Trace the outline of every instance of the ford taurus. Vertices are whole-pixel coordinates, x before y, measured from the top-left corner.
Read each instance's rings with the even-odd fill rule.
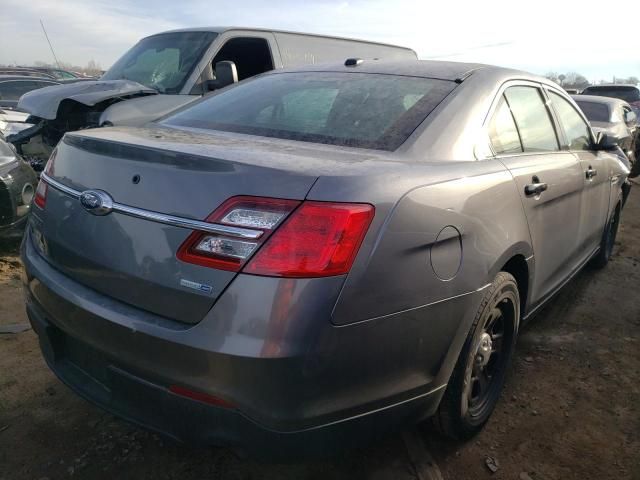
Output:
[[[603,267],[611,256],[622,204],[622,187],[629,173],[603,135],[595,136],[575,102],[554,83],[526,73],[483,65],[422,61],[388,63],[350,59],[343,64],[268,73],[220,91],[143,128],[114,127],[68,133],[53,154],[39,184],[22,249],[27,310],[50,368],[78,394],[118,415],[178,439],[230,446],[258,454],[301,447],[323,450],[431,417],[443,432],[456,438],[468,438],[484,426],[496,406],[520,327],[587,263]]]

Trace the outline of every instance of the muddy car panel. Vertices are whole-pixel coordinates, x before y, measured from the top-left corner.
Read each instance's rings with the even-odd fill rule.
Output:
[[[520,72],[479,65],[433,62],[365,62],[361,67],[311,67],[288,73],[271,73],[208,97],[147,128],[113,127],[66,134],[50,171],[42,175],[49,191],[43,209],[35,209],[22,248],[27,309],[49,365],[61,379],[85,397],[122,416],[179,439],[239,447],[265,456],[282,447],[324,449],[428,417],[436,411],[485,292],[497,273],[510,264],[518,264],[522,317],[527,318],[599,251],[593,232],[603,231],[619,205],[628,170],[613,154],[592,148],[603,181],[597,185],[584,175],[580,154],[554,133],[562,128],[545,96],[551,90],[575,107],[570,98],[551,82]],[[367,205],[374,213],[348,270],[324,277],[254,273],[249,267],[264,246],[237,273],[186,262],[178,256],[179,246],[194,234],[189,222],[206,220],[221,204],[240,195],[285,200],[295,204],[287,219],[295,219],[306,206]],[[385,141],[340,136],[344,129],[386,119],[368,111],[388,96],[365,96],[375,102],[354,108],[361,88],[354,89],[351,97],[334,103],[338,136],[311,134],[293,138],[282,129],[260,135],[211,118],[244,107],[255,97],[266,103],[273,90],[316,82],[370,82],[394,81],[394,88],[424,79],[433,89],[419,105],[414,96],[402,97],[417,116],[410,122],[384,131]],[[552,124],[556,146],[549,152],[498,153],[490,140],[491,124],[505,91],[512,87],[532,88]],[[95,200],[95,189],[108,193],[114,204],[97,215],[89,212],[96,205],[82,202],[83,191]],[[548,188],[530,194],[528,187],[537,174]],[[289,224],[283,219],[265,245]],[[450,139],[448,151],[440,139]]]

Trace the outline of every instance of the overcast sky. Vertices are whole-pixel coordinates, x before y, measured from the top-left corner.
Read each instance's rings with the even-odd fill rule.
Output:
[[[0,19],[0,63],[28,64],[38,60],[52,62],[52,57],[39,24],[43,20],[56,53],[61,61],[84,66],[92,58],[105,69],[141,37],[168,29],[212,25],[230,25],[274,28],[368,39],[409,46],[422,58],[480,62],[523,69],[537,73],[578,71],[593,81],[602,79],[611,80],[613,76],[640,76],[640,38],[637,21],[625,22],[626,17],[638,19],[638,1],[626,0],[615,1],[615,8],[605,8],[607,14],[603,16],[600,8],[593,12],[588,3],[565,0],[539,0],[535,2],[519,2],[515,0],[440,0],[435,2],[394,0],[363,0],[347,1],[333,0],[281,1],[237,0],[233,2],[214,0],[156,0],[152,1],[102,0],[2,0],[3,7]],[[606,21],[606,26],[600,27],[598,21]]]

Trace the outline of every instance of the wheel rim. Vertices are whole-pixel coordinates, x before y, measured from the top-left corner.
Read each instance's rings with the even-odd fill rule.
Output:
[[[501,390],[505,372],[513,347],[515,320],[517,309],[514,303],[515,299],[512,295],[505,295],[499,297],[485,318],[479,334],[475,338],[475,342],[471,350],[467,365],[463,403],[462,407],[470,417],[484,417],[487,410],[491,410]]]

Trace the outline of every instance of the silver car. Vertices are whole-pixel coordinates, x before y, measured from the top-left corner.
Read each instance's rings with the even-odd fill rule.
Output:
[[[632,166],[636,160],[634,151],[637,134],[637,119],[636,114],[628,103],[620,99],[601,96],[583,95],[571,96],[576,102],[590,122],[595,132],[599,131],[606,135],[611,136],[627,157]]]
[[[483,65],[426,61],[384,62],[349,59],[341,65],[306,66],[298,70],[270,72],[211,95],[145,128],[116,127],[67,133],[41,177],[22,250],[27,310],[50,368],[73,390],[111,412],[177,439],[231,446],[270,459],[279,452],[338,450],[389,430],[435,416],[437,425],[448,435],[466,439],[480,430],[496,406],[520,327],[588,262],[602,268],[610,258],[620,216],[623,185],[629,172],[600,135],[596,137],[573,100],[552,82],[521,72]]]

